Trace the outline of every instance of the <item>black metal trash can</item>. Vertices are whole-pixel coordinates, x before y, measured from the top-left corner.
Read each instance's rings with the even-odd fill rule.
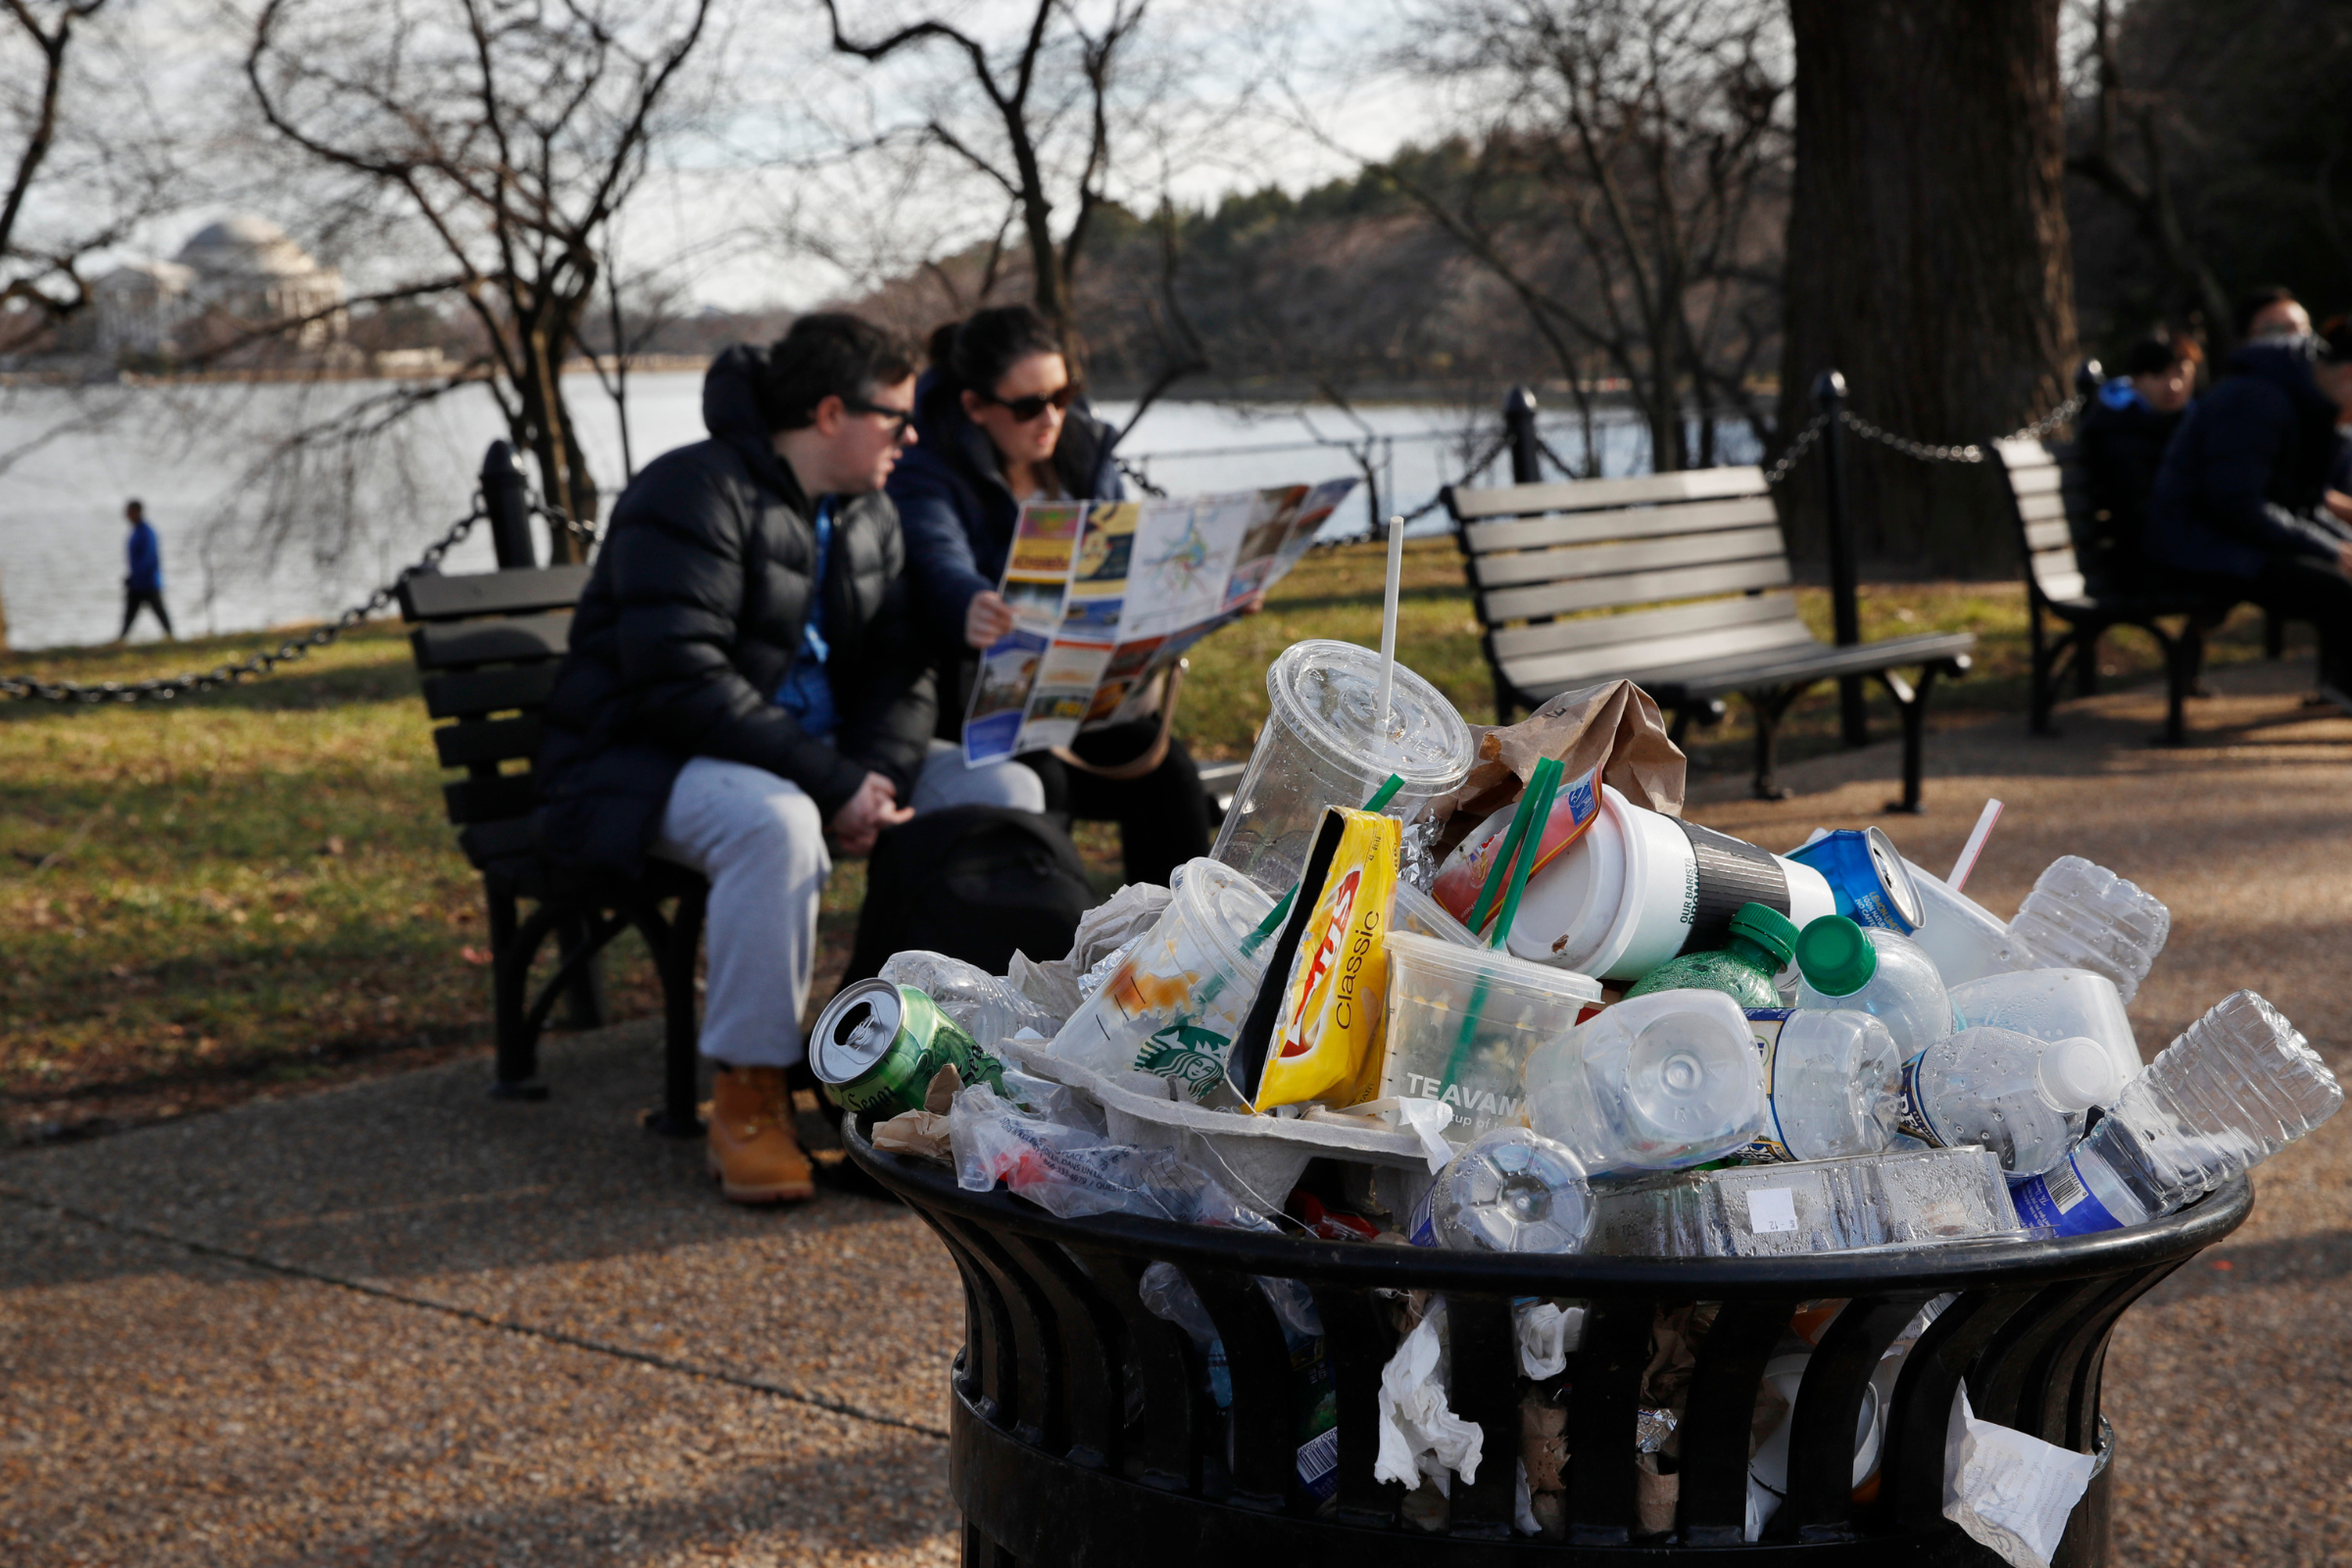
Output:
[[[954,1370],[950,1473],[968,1565],[1431,1565],[1549,1564],[1572,1568],[1700,1559],[1746,1564],[1999,1564],[1940,1514],[1948,1412],[1963,1376],[1977,1415],[2086,1453],[2100,1451],[2099,1381],[2109,1333],[2133,1300],[2246,1218],[2253,1197],[2242,1176],[2180,1212],[2137,1229],[2069,1240],[1780,1259],[1514,1258],[1389,1246],[1306,1241],[1105,1215],[1063,1221],[1004,1192],[965,1193],[942,1167],[880,1153],[845,1128],[853,1157],[920,1214],[946,1244],[966,1285],[966,1342]],[[1441,1292],[1447,1301],[1452,1409],[1483,1428],[1486,1454],[1473,1485],[1455,1480],[1446,1529],[1433,1534],[1399,1519],[1403,1487],[1374,1480],[1379,1378],[1398,1339],[1380,1290]],[[1521,1416],[1513,1298],[1574,1297],[1588,1301],[1581,1346],[1568,1359],[1567,1540],[1535,1540],[1512,1532]],[[1700,1348],[1682,1423],[1676,1526],[1663,1536],[1638,1534],[1636,1442],[1639,1391],[1658,1311],[1696,1302],[1722,1303]],[[1808,1361],[1790,1416],[1788,1494],[1758,1543],[1744,1542],[1751,1418],[1765,1365],[1800,1301],[1847,1298]],[[1297,1478],[1298,1373],[1258,1275],[1301,1281],[1319,1309],[1338,1403],[1337,1495],[1320,1505]],[[1181,1270],[1213,1320],[1230,1368],[1230,1412],[1212,1405],[1195,1343],[1138,1298],[1142,1272],[1162,1260]],[[1876,1497],[1854,1501],[1854,1432],[1881,1356],[1927,1302],[1957,1292],[1905,1359],[1886,1412]],[[2059,1565],[2105,1563],[2113,1466],[2097,1475],[2070,1525]]]

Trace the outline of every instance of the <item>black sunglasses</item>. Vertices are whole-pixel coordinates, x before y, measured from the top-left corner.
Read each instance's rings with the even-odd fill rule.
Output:
[[[1049,406],[1065,412],[1081,393],[1075,382],[1066,382],[1051,394],[1028,396],[1009,400],[997,398],[989,394],[980,394],[983,401],[997,404],[1006,410],[1016,422],[1026,423],[1040,418]]]
[[[877,416],[890,422],[892,440],[904,442],[916,413],[910,409],[899,409],[859,400],[843,399],[843,407],[848,412]]]

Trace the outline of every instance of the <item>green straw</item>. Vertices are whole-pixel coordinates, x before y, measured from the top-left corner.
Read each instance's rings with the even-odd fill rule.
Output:
[[[1507,895],[1489,946],[1499,949],[1503,946],[1513,923],[1526,885],[1540,852],[1542,837],[1559,787],[1565,764],[1555,759],[1544,759],[1538,765],[1531,789],[1537,803],[1531,819],[1533,823],[1523,843],[1523,851],[1514,863]]]
[[[1491,873],[1474,915],[1483,917],[1484,909],[1507,866],[1509,870],[1508,891],[1488,944],[1491,950],[1503,948],[1541,844],[1542,827],[1528,828],[1528,822],[1546,822],[1565,765],[1556,759],[1541,759],[1512,821],[1510,837]],[[1454,1082],[1471,1048],[1491,988],[1491,976],[1482,970],[1466,1008],[1454,1047],[1440,1080],[1442,1085]]]
[[[1529,829],[1530,808],[1536,795],[1532,779],[1529,789],[1523,794],[1509,824],[1501,847],[1486,878],[1479,897],[1474,906],[1468,924],[1474,934],[1484,926]],[[1544,767],[1539,761],[1537,773],[1541,776]]]

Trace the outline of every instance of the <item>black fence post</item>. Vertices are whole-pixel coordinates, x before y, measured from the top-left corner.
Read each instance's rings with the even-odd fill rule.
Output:
[[[1538,483],[1541,479],[1540,457],[1541,453],[1537,425],[1538,401],[1532,390],[1523,384],[1512,386],[1503,402],[1502,416],[1510,453],[1513,483]]]
[[[1860,642],[1855,566],[1847,517],[1840,412],[1848,391],[1842,374],[1834,368],[1823,371],[1813,387],[1815,402],[1828,421],[1823,431],[1824,501],[1836,644],[1842,647]],[[1838,680],[1842,739],[1850,748],[1867,744],[1869,738],[1863,677],[1849,675]]]
[[[497,440],[488,447],[480,473],[480,483],[499,569],[531,568],[537,564],[532,539],[526,481],[515,463],[512,447],[506,440]]]

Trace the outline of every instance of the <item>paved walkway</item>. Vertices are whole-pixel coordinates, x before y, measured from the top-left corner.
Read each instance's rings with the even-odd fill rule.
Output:
[[[955,1556],[942,1439],[944,1368],[959,1334],[960,1290],[942,1252],[903,1210],[841,1195],[783,1215],[731,1211],[704,1183],[698,1148],[656,1141],[632,1124],[658,1080],[656,1035],[635,1025],[552,1046],[553,1100],[538,1106],[488,1102],[475,1061],[0,1160],[0,1560],[15,1564],[932,1563]],[[1799,800],[1753,804],[1723,774],[1702,780],[1695,817],[1781,847],[1810,828],[1882,820],[1922,864],[1947,864],[1986,793],[2009,804],[1974,887],[2005,912],[2051,856],[2076,849],[2141,880],[2175,909],[2173,945],[2134,1010],[2148,1051],[2238,984],[2272,996],[2341,1070],[2351,1070],[2352,722],[2297,710],[2292,667],[2228,674],[2228,696],[2196,705],[2199,747],[2168,753],[2139,745],[2159,716],[2147,692],[2078,704],[2062,743],[2026,742],[2013,719],[1931,741],[1930,811],[1916,822],[1879,816],[1895,765],[1887,746],[1788,769]],[[2108,1408],[2120,1436],[2119,1560],[2132,1565],[2352,1562],[2352,1115],[2264,1169],[2255,1219],[2131,1312],[2108,1358]]]

